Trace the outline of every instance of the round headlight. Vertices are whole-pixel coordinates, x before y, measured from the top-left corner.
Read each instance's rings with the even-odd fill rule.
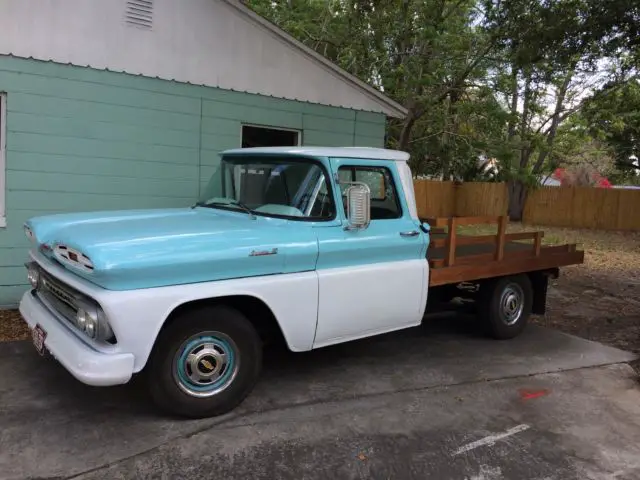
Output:
[[[76,321],[77,325],[80,329],[84,331],[85,329],[87,317],[86,311],[80,308],[77,312]]]
[[[39,272],[36,267],[35,269],[33,266],[29,266],[27,270],[27,274],[28,280],[31,285],[34,289],[38,287],[40,278]]]
[[[85,330],[88,335],[92,338],[96,338],[98,331],[98,317],[96,309],[92,309],[87,311]]]
[[[91,338],[95,338],[97,331],[97,326],[95,322],[89,317],[88,316],[87,321],[85,327],[85,331]]]
[[[92,339],[99,339],[108,341],[112,339],[114,335],[107,321],[105,313],[99,305],[93,305],[86,303],[77,310],[76,319],[76,326]]]

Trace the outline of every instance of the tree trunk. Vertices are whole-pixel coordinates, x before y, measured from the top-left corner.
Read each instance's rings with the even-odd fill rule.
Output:
[[[561,122],[561,114],[564,107],[564,101],[571,81],[575,72],[575,64],[572,64],[563,82],[558,90],[555,108],[553,113],[550,127],[546,135],[546,146],[540,150],[537,160],[533,167],[532,171],[535,175],[540,172],[549,153],[553,147],[556,137],[558,128]]]
[[[402,129],[399,138],[399,142],[398,149],[402,151],[407,151],[408,149],[411,137],[411,132],[416,120],[413,108],[409,108],[408,114],[403,123]]]
[[[450,123],[449,125],[450,116],[451,100],[449,98],[444,100],[444,115],[443,132],[440,139],[442,156],[442,176],[444,181],[449,181],[451,176],[451,166],[449,146],[449,133]]]
[[[510,221],[521,221],[523,216],[524,209],[527,193],[526,186],[521,181],[515,180],[508,181],[508,215]]]
[[[516,120],[518,104],[518,71],[513,65],[512,69],[511,84],[512,92],[510,108],[511,117],[508,123],[508,133],[507,137],[509,141],[515,136],[516,130]]]

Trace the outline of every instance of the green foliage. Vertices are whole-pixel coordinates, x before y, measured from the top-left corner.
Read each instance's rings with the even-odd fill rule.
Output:
[[[590,98],[600,87],[603,61],[614,69],[606,73],[618,83],[634,74],[638,62],[640,2],[634,0],[370,0],[246,0],[246,4],[346,70],[377,87],[410,110],[406,119],[389,121],[388,147],[410,151],[413,173],[468,180],[499,180],[534,187],[541,175],[557,167],[576,162],[608,162],[607,170],[612,172],[611,155],[618,161],[637,149],[639,104],[637,82],[624,88],[606,89]],[[489,178],[479,164],[479,158],[495,159],[500,170]],[[604,164],[594,167],[604,173]]]
[[[640,158],[640,82],[635,78],[620,84],[607,85],[593,96],[586,103],[581,113],[589,133],[595,138],[609,146],[620,174],[621,179],[627,179],[635,177],[640,173],[640,169],[633,162],[633,157]]]

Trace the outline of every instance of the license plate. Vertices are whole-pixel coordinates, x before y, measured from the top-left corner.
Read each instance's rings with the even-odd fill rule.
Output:
[[[44,356],[45,352],[45,341],[47,334],[45,330],[38,324],[32,329],[32,336],[34,345],[36,349],[41,356]]]

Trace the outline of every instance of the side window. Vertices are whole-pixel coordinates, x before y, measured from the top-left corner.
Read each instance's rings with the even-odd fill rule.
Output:
[[[402,216],[402,212],[397,192],[391,172],[386,167],[377,167],[345,166],[338,170],[339,181],[344,210],[346,213],[346,190],[348,187],[348,182],[362,182],[369,186],[371,193],[371,220],[395,219]]]

